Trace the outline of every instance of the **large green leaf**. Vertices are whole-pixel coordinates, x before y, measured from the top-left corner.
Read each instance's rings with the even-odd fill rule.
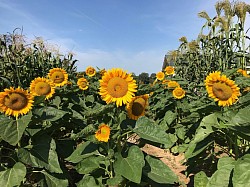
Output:
[[[160,160],[147,155],[145,159],[146,161],[146,163],[143,169],[143,173],[147,176],[154,181],[158,183],[165,184],[173,184],[176,182],[178,182],[178,178],[172,170],[165,164]]]
[[[125,158],[124,158],[120,155],[118,156],[116,162],[115,160],[114,166],[115,172],[121,175],[131,181],[136,183],[140,183],[142,174],[142,169],[145,164],[144,157],[143,153],[142,152],[138,146],[131,146],[128,152],[128,156]]]
[[[250,165],[250,154],[247,154],[242,157],[243,158],[238,159],[235,165],[234,172],[232,180],[233,182],[233,186],[236,187],[245,187],[250,186],[250,169],[249,171]]]
[[[98,147],[97,145],[92,143],[88,141],[87,140],[86,142],[79,144],[75,150],[69,157],[64,160],[66,160],[73,163],[77,163],[83,160],[83,159],[93,155],[98,154]]]
[[[61,110],[58,109],[53,107],[45,107],[38,109],[34,110],[34,113],[38,115],[39,115],[41,120],[51,121],[55,121],[61,119],[64,115],[68,113],[68,112]]]
[[[59,162],[58,163],[58,158],[56,150],[56,145],[54,140],[49,137],[45,135],[36,140],[32,146],[32,149],[22,148],[21,147],[18,151],[18,156],[20,161],[33,167],[44,168],[45,168],[51,172],[60,173],[62,173]]]
[[[26,174],[26,169],[25,165],[20,162],[18,162],[13,166],[14,167],[0,172],[0,185],[4,187],[10,187],[19,186],[20,184],[23,180]]]
[[[100,164],[100,162],[104,160],[104,157],[100,156],[93,156],[86,158],[81,161],[81,162],[77,164],[76,169],[78,172],[78,173],[82,174],[86,174],[90,173],[95,170],[99,168]]]
[[[250,110],[250,106],[246,107],[242,109],[240,109],[238,113],[232,118],[233,123],[237,124],[238,125],[250,125],[250,117],[249,112]]]
[[[20,118],[16,120],[13,119],[5,116],[4,115],[0,116],[0,134],[1,138],[7,142],[12,145],[16,145],[18,143],[22,136],[26,128],[30,122],[32,116],[30,112],[28,115],[25,115]]]
[[[206,187],[208,182],[208,179],[204,171],[200,171],[199,173],[195,174],[194,179],[194,187]]]
[[[93,176],[85,175],[84,176],[82,180],[81,180],[77,183],[77,187],[99,187],[101,186],[97,184],[95,178]]]
[[[44,174],[45,180],[48,187],[67,187],[68,185],[68,180],[60,177],[61,178],[51,175],[53,174],[50,174],[47,172],[43,170],[41,171],[40,172]],[[56,175],[55,173],[54,175]]]
[[[165,147],[170,147],[174,144],[171,140],[170,136],[166,133],[158,126],[148,119],[147,117],[143,116],[137,120],[135,128],[132,130],[136,133],[142,138],[153,142],[160,143],[165,145]]]
[[[208,182],[207,187],[227,187],[229,186],[230,176],[235,164],[234,160],[228,157],[224,157],[220,159],[218,163],[218,169],[211,177]]]

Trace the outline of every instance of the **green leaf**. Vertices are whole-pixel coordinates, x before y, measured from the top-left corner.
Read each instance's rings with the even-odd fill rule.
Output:
[[[171,112],[170,110],[166,112],[163,120],[167,122],[168,126],[169,125],[176,119],[177,115],[177,114],[172,112],[172,110]]]
[[[200,126],[197,130],[193,141],[192,143],[196,143],[199,142],[203,140],[212,133],[214,132],[213,128],[211,127],[215,126],[219,126],[218,120],[217,119],[216,114],[211,114],[207,116],[202,119]]]
[[[25,115],[20,118],[16,120],[14,120],[11,118],[4,116],[0,116],[0,134],[1,138],[13,146],[17,144],[21,138],[26,128],[30,122],[32,116],[30,112],[28,115]]]
[[[58,109],[60,107],[61,99],[59,96],[55,96],[55,97],[52,101],[53,105],[57,106]]]
[[[63,118],[64,115],[68,113],[68,112],[54,108],[55,107],[45,107],[38,109],[34,111],[34,112],[42,118],[39,119],[43,120],[48,121],[57,121],[59,119]]]
[[[142,169],[145,164],[144,157],[143,153],[142,152],[139,147],[138,147],[134,145],[132,146],[131,146],[128,152],[128,156],[125,158],[124,158],[120,155],[118,156],[116,162],[115,160],[114,166],[115,172],[121,175],[131,181],[136,183],[140,183],[142,174]]]
[[[160,160],[147,155],[145,159],[147,161],[146,164],[143,169],[143,173],[151,179],[156,182],[162,184],[173,184],[176,182],[178,182],[178,178],[172,170],[165,164]]]
[[[121,176],[119,175],[114,176],[116,177],[110,178],[107,180],[107,185],[112,186],[117,186],[121,183],[123,183],[121,182],[125,179]]]
[[[86,141],[86,142],[79,144],[75,150],[69,157],[64,160],[66,160],[73,163],[77,163],[81,161],[85,158],[89,157],[93,155],[98,154],[98,146],[96,144],[89,142],[91,141]]]
[[[62,173],[59,162],[58,161],[58,157],[56,151],[56,145],[54,140],[49,137],[45,135],[41,136],[39,139],[35,141],[34,142],[32,149],[20,148],[18,151],[18,156],[19,160],[26,164],[33,166],[31,167],[45,168],[51,172],[60,173]]]
[[[48,187],[67,187],[68,185],[68,180],[60,177],[61,176],[57,177],[56,177],[43,170],[44,171],[39,171],[44,174],[45,180]],[[55,173],[54,175],[56,175]]]
[[[99,187],[101,186],[97,184],[95,178],[93,176],[85,175],[84,176],[82,180],[81,180],[77,183],[77,187]]]
[[[250,106],[249,106],[247,107],[246,107],[242,109],[240,109],[238,113],[232,118],[233,123],[240,125],[244,125],[245,124],[250,125],[250,117],[249,112],[250,110]]]
[[[206,187],[208,182],[208,179],[205,173],[206,172],[200,171],[199,173],[195,174],[194,179],[194,187]]]
[[[165,147],[170,147],[174,144],[168,134],[164,132],[161,128],[149,120],[147,117],[143,116],[144,117],[141,117],[137,120],[135,128],[132,130],[136,133],[142,138],[144,139],[158,143],[165,144]]]
[[[86,158],[81,161],[81,162],[77,164],[76,169],[78,172],[78,173],[82,174],[86,174],[90,173],[95,170],[99,168],[100,162],[104,160],[104,157],[99,156],[95,157],[97,156],[92,156],[87,158]]]
[[[235,161],[232,158],[228,157],[223,157],[218,160],[217,168],[218,168],[213,175],[212,175],[207,184],[207,187],[216,187],[218,186],[223,187],[227,187],[229,186],[231,173],[235,165]]]
[[[10,187],[19,186],[20,184],[23,180],[26,175],[26,169],[25,165],[20,162],[18,162],[13,166],[14,167],[0,172],[0,185],[6,187]]]
[[[246,154],[241,158],[237,160],[235,165],[234,172],[232,180],[233,182],[233,186],[236,187],[243,187],[250,186],[250,169],[249,171],[250,165],[250,154]]]
[[[91,102],[92,104],[95,100],[95,99],[93,95],[89,95],[85,98],[86,102]]]

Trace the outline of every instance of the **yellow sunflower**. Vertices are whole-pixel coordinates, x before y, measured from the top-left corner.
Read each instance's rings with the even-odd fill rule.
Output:
[[[4,89],[4,92],[0,92],[0,111],[6,114],[7,115],[17,117],[20,115],[23,115],[28,113],[32,108],[34,100],[33,95],[28,92],[28,91],[18,87],[16,89],[12,87],[9,88],[11,89]]]
[[[238,69],[237,72],[241,74],[245,77],[250,77],[250,75],[248,75],[246,70],[240,69]]]
[[[131,119],[136,120],[141,116],[144,116],[145,114],[145,110],[148,105],[148,102],[149,94],[144,94],[146,95],[136,96],[127,104],[126,109],[128,113],[128,117]]]
[[[173,66],[167,66],[165,69],[165,74],[168,75],[173,75],[175,73],[174,68]]]
[[[159,80],[163,80],[165,76],[166,75],[162,72],[158,72],[156,75],[156,78]]]
[[[98,128],[99,129],[95,132],[95,136],[98,141],[108,142],[110,134],[110,128],[109,126],[105,124],[101,124]]]
[[[67,72],[63,69],[59,68],[52,68],[54,69],[50,69],[48,75],[49,79],[52,80],[56,87],[57,87],[63,86],[68,83],[68,76]]]
[[[102,77],[106,72],[106,70],[105,69],[101,69],[99,72]]]
[[[90,77],[93,77],[96,73],[96,72],[95,68],[94,68],[90,66],[86,68],[86,75]]]
[[[133,78],[131,74],[127,74],[126,72],[119,68],[114,68],[112,69],[107,71],[104,75],[100,81],[100,90],[99,94],[100,94],[102,99],[107,103],[116,102],[117,107],[122,106],[122,104],[125,104],[131,101],[133,96],[134,96],[137,89],[136,81]]]
[[[221,72],[216,71],[216,72],[211,73],[207,76],[205,81],[206,89],[208,93],[209,97],[213,98],[216,101],[218,101],[218,105],[221,106],[229,106],[236,102],[238,100],[238,96],[240,96],[240,88],[236,85],[234,81],[229,79],[224,75],[221,75]]]
[[[31,83],[30,86],[30,91],[32,95],[37,96],[46,96],[46,99],[48,99],[52,97],[55,92],[55,86],[51,80],[49,79],[39,77],[35,78]]]
[[[169,81],[168,84],[168,88],[173,88],[180,87],[179,83],[175,81]]]
[[[77,84],[78,85],[80,89],[84,90],[88,89],[89,81],[88,83],[87,79],[83,78],[79,78],[81,79],[78,79]]]
[[[182,99],[185,95],[186,91],[185,93],[185,89],[184,91],[181,87],[176,87],[172,92],[173,96],[177,99]]]

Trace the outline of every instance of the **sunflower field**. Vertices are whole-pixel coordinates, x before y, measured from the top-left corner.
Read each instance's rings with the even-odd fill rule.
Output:
[[[215,4],[217,15],[211,19],[205,11],[201,12],[197,15],[206,20],[197,39],[189,42],[186,37],[180,37],[180,48],[167,52],[162,69],[157,72],[155,80],[148,84],[139,81],[136,75],[118,67],[110,69],[101,69],[90,65],[82,72],[77,71],[76,61],[71,53],[63,55],[51,48],[42,40],[38,38],[30,44],[26,43],[23,36],[18,34],[16,29],[13,33],[0,35],[0,185],[8,187],[20,186],[69,187],[128,187],[151,187],[190,186],[201,187],[224,186],[245,187],[250,185],[250,77],[248,68],[250,64],[250,38],[245,27],[246,17],[250,12],[250,5],[240,1],[231,3],[227,0],[222,0]],[[157,156],[149,154],[143,150],[147,144],[169,152],[173,155],[185,155],[182,164],[187,168],[182,173],[190,180],[185,183],[176,173]]]

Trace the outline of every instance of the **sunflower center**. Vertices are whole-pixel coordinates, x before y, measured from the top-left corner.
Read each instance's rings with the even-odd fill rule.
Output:
[[[103,128],[101,130],[101,134],[106,134],[107,132],[107,130]]]
[[[38,82],[35,87],[35,92],[39,95],[46,95],[50,93],[51,92],[51,88],[49,84],[45,82]]]
[[[143,98],[137,98],[133,103],[132,110],[132,114],[136,116],[139,116],[143,113],[146,102]]]
[[[85,82],[81,82],[81,87],[85,88],[87,85],[87,83]]]
[[[13,110],[21,110],[26,107],[28,103],[28,99],[27,98],[24,94],[20,93],[13,93],[9,94],[9,95],[5,97],[4,101],[4,105]]]
[[[175,91],[175,95],[178,96],[182,96],[184,93],[185,92],[181,89],[176,89]]]
[[[113,77],[113,78],[109,80],[107,87],[107,90],[110,95],[115,98],[119,98],[125,96],[127,94],[128,88],[128,84],[125,79],[118,77]]]
[[[51,79],[52,79],[54,83],[62,83],[64,80],[64,76],[63,72],[61,72],[57,71],[59,72],[54,72],[51,77]]]
[[[228,84],[217,82],[219,83],[214,83],[212,87],[212,90],[215,96],[221,100],[224,101],[228,100],[232,95],[233,92],[230,86],[226,85]]]

